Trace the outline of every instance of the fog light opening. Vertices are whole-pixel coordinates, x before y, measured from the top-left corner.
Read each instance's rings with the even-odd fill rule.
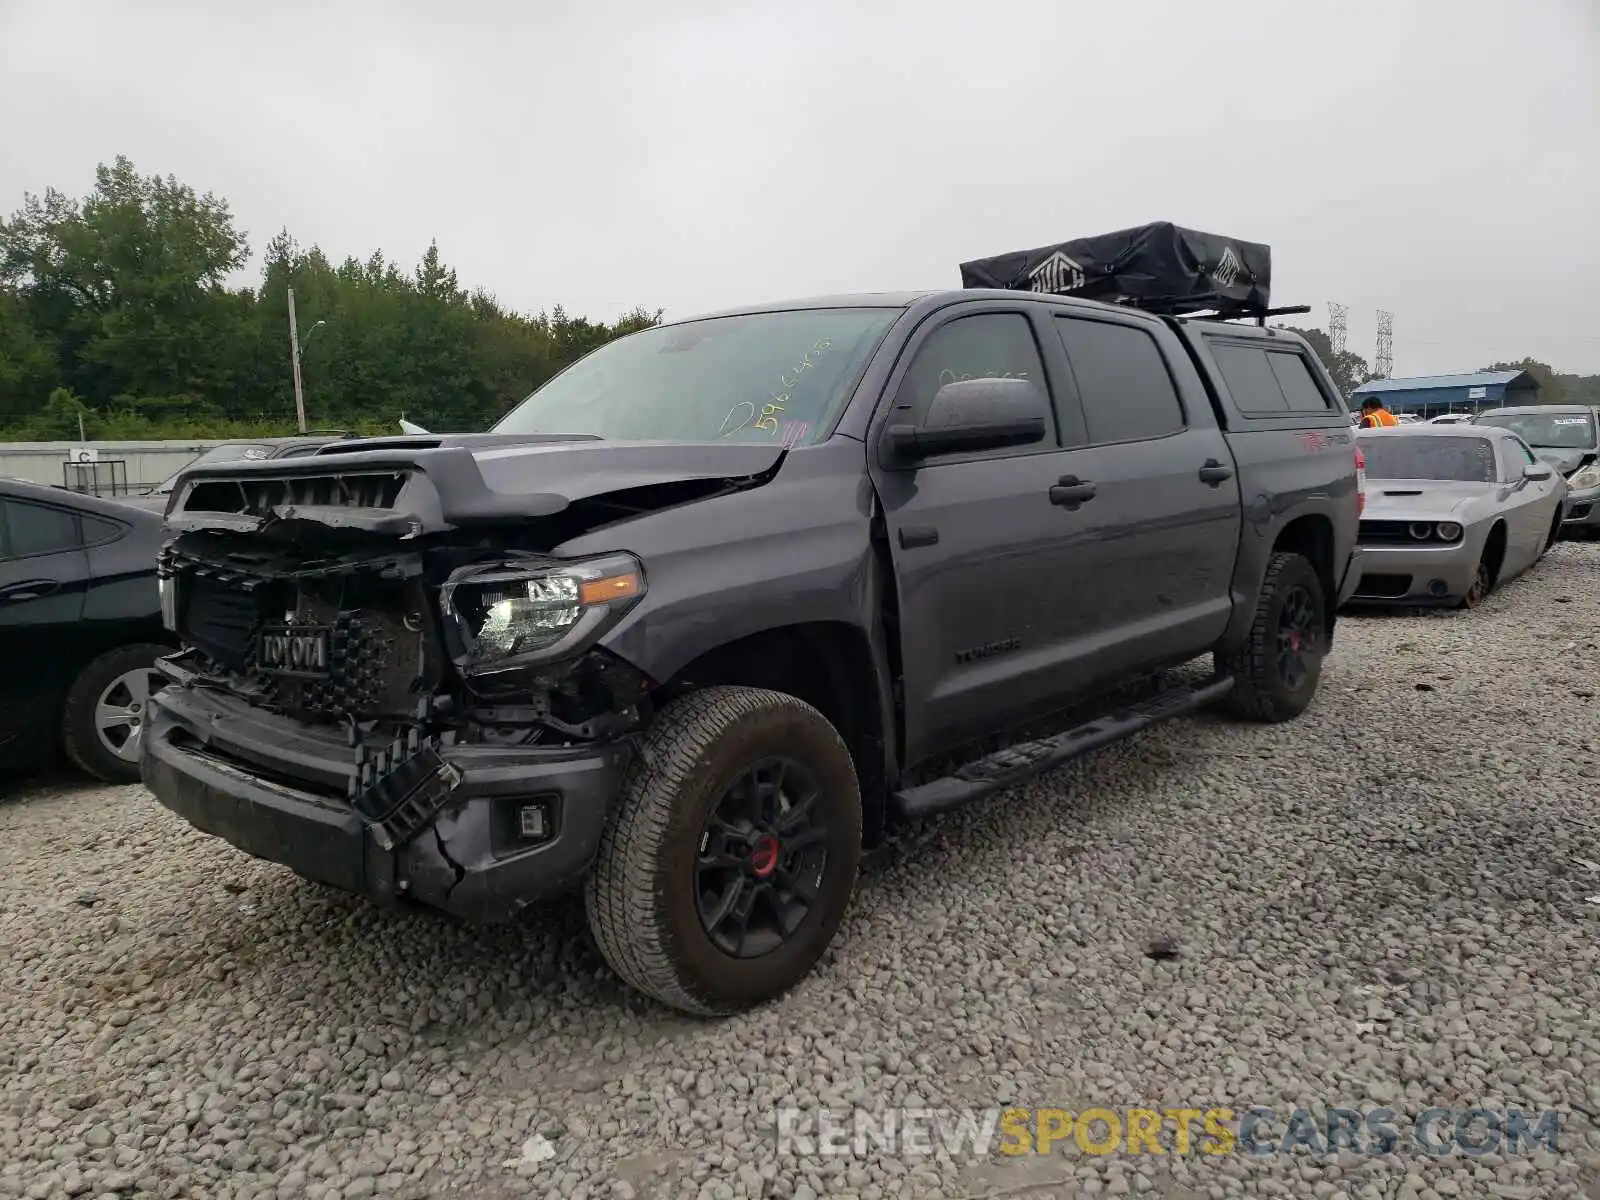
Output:
[[[553,827],[549,806],[547,802],[540,801],[521,805],[518,810],[517,826],[519,837],[525,841],[540,842],[550,839]]]
[[[1430,595],[1437,598],[1444,597],[1448,592],[1448,586],[1445,581],[1438,579],[1434,579],[1429,583],[1428,588]]]

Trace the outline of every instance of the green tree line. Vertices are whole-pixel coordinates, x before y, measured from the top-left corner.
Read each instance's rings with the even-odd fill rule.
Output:
[[[22,207],[0,224],[0,441],[88,437],[107,439],[263,435],[294,430],[286,299],[293,288],[304,353],[304,387],[311,426],[391,433],[400,414],[431,429],[481,430],[561,368],[615,336],[655,324],[661,316],[638,307],[610,325],[567,315],[561,307],[529,316],[510,311],[486,291],[466,289],[432,243],[414,269],[404,270],[381,253],[336,262],[282,230],[264,246],[258,287],[236,286],[251,257],[247,234],[236,227],[227,201],[166,176],[142,176],[125,156],[97,168],[93,190],[80,200],[55,190],[25,197]],[[1600,402],[1600,376],[1563,375],[1546,364],[1528,359],[1486,367],[1527,369],[1541,381],[1543,402]],[[1300,328],[1347,397],[1371,376],[1367,362],[1354,352],[1334,353],[1325,331]]]
[[[141,176],[127,157],[98,167],[92,192],[78,200],[51,188],[0,222],[0,441],[77,438],[81,427],[90,438],[222,437],[293,432],[295,422],[286,303],[292,286],[302,344],[307,419],[311,427],[393,432],[400,414],[429,428],[456,431],[483,430],[527,393],[572,361],[615,336],[655,324],[661,315],[638,308],[609,325],[555,310],[526,316],[509,310],[487,292],[465,288],[433,244],[410,271],[378,253],[337,263],[282,231],[264,246],[259,286],[241,288],[234,283],[251,258],[247,234],[237,228],[226,201],[167,176]]]

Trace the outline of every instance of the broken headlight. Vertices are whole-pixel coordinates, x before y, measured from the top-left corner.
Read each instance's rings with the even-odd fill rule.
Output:
[[[507,563],[467,567],[453,573],[441,588],[441,607],[465,649],[464,669],[473,672],[490,672],[557,661],[585,649],[644,595],[645,583],[641,564],[630,554],[613,555],[561,564],[521,565]]]
[[[1583,467],[1567,478],[1567,482],[1570,490],[1577,491],[1587,491],[1600,487],[1600,463],[1592,463]]]

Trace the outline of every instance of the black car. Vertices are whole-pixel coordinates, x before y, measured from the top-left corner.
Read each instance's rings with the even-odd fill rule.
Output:
[[[148,698],[164,681],[153,669],[156,658],[174,648],[162,624],[155,568],[163,537],[160,514],[66,490],[0,478],[0,664],[0,770],[37,765],[61,750],[83,771],[108,782],[136,782]]]

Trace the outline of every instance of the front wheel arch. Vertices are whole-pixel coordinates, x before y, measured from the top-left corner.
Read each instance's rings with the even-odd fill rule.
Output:
[[[1562,504],[1557,504],[1546,539],[1538,557],[1542,557],[1560,540],[1563,522]]]
[[[1474,569],[1474,577],[1458,606],[1466,611],[1479,607],[1495,589],[1500,581],[1507,545],[1507,530],[1503,521],[1496,521],[1489,533]]]
[[[1491,587],[1498,585],[1504,565],[1508,542],[1507,526],[1503,520],[1497,520],[1493,526],[1486,541],[1484,554],[1490,568],[1491,576]]]

